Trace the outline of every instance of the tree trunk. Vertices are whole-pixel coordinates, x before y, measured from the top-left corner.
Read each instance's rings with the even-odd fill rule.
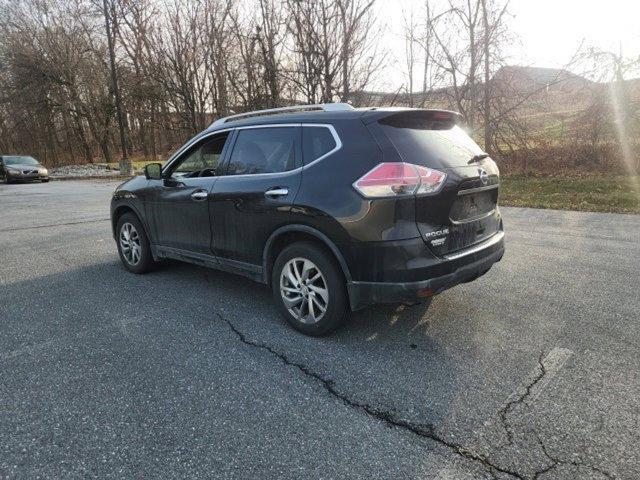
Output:
[[[470,65],[468,83],[469,87],[470,105],[468,119],[468,126],[473,130],[475,123],[475,117],[477,110],[477,103],[476,80],[475,76],[477,65],[475,31],[475,25],[470,24],[469,30],[470,50]]]
[[[486,0],[482,0],[484,32],[484,145],[485,151],[491,155],[493,154],[492,139],[491,112],[491,99],[490,66],[490,34],[488,17],[488,13],[486,5]]]
[[[156,119],[156,107],[155,102],[151,101],[151,123],[149,131],[152,160],[157,160],[157,156],[156,137],[155,133]]]
[[[133,175],[132,166],[127,154],[127,145],[125,135],[125,118],[122,109],[122,105],[118,83],[115,59],[114,39],[112,36],[110,22],[110,15],[107,4],[107,0],[103,0],[103,5],[109,55],[111,74],[111,80],[115,101],[119,130],[122,156],[120,162],[120,173],[126,175]],[[103,146],[103,152],[105,151]]]

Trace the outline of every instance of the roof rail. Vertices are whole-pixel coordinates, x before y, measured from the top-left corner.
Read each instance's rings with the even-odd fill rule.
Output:
[[[302,105],[252,111],[236,114],[218,119],[211,124],[210,127],[221,125],[228,122],[256,116],[265,116],[283,113],[288,113],[300,111],[312,111],[316,110],[331,111],[346,111],[353,110],[352,106],[346,103],[326,103],[322,104]]]

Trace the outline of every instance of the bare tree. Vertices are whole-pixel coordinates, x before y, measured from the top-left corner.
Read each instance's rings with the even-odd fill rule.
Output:
[[[128,175],[132,175],[132,167],[127,152],[127,144],[125,134],[125,121],[118,82],[118,76],[116,68],[115,51],[114,42],[115,44],[115,36],[113,33],[111,25],[115,22],[115,9],[113,5],[106,0],[103,0],[103,11],[105,22],[105,26],[109,56],[111,84],[115,102],[121,147],[120,172]]]
[[[409,101],[408,102],[410,107],[414,106],[413,96],[414,90],[414,78],[416,59],[416,49],[418,46],[418,25],[416,21],[413,8],[408,11],[410,12],[403,11],[404,34],[406,71],[408,83],[407,92]]]
[[[485,151],[491,155],[493,150],[492,143],[491,120],[491,57],[490,53],[491,37],[491,31],[489,21],[489,13],[486,0],[481,0],[482,6],[482,14],[484,34],[483,38],[484,72],[484,123],[484,145]]]
[[[368,83],[371,77],[379,68],[384,60],[384,56],[378,56],[377,43],[371,40],[370,30],[374,27],[375,21],[372,11],[376,0],[335,0],[339,11],[340,23],[342,27],[341,36],[341,56],[340,61],[342,69],[342,86],[341,99],[345,102],[349,100],[352,87],[359,89]]]
[[[284,40],[284,30],[285,24],[282,3],[271,0],[259,0],[260,16],[256,26],[256,38],[259,44],[264,74],[263,75],[265,83],[268,87],[268,96],[269,100],[265,106],[274,107],[280,104],[282,87],[281,70]]]
[[[615,134],[626,170],[636,176],[640,170],[640,157],[634,153],[634,143],[640,133],[640,102],[632,100],[629,90],[629,85],[625,78],[632,72],[637,72],[640,67],[640,58],[624,57],[621,46],[618,52],[595,49],[589,49],[588,56],[594,63],[593,72],[595,76],[609,85],[609,92],[604,92],[610,100],[611,112]],[[602,100],[596,97],[596,102],[591,108],[601,105]]]
[[[376,44],[368,34],[374,22],[372,10],[376,0],[287,0],[290,16],[288,27],[291,37],[292,64],[289,71],[291,80],[297,91],[303,95],[308,102],[330,102],[338,98],[347,101],[354,90],[359,90],[369,83],[371,77],[384,61],[384,57],[377,55]]]

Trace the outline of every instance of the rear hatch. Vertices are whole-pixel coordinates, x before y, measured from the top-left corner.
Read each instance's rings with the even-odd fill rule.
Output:
[[[438,170],[447,174],[447,178],[441,190],[434,194],[416,196],[416,223],[424,241],[435,254],[442,255],[452,253],[484,241],[501,229],[501,219],[497,205],[498,197],[499,175],[497,166],[483,151],[456,123],[459,116],[452,112],[428,110],[406,110],[391,113],[370,123],[369,127],[377,138],[383,137],[388,141],[403,162]]]

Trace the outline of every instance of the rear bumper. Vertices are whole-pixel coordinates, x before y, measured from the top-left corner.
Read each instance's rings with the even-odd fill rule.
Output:
[[[456,285],[474,280],[488,271],[494,263],[500,261],[504,253],[504,232],[500,231],[492,237],[479,244],[446,257],[437,259],[433,267],[434,272],[448,271],[448,273],[440,274],[416,281],[401,282],[380,282],[352,281],[347,284],[351,309],[357,310],[373,304],[384,303],[414,302],[432,296]]]

